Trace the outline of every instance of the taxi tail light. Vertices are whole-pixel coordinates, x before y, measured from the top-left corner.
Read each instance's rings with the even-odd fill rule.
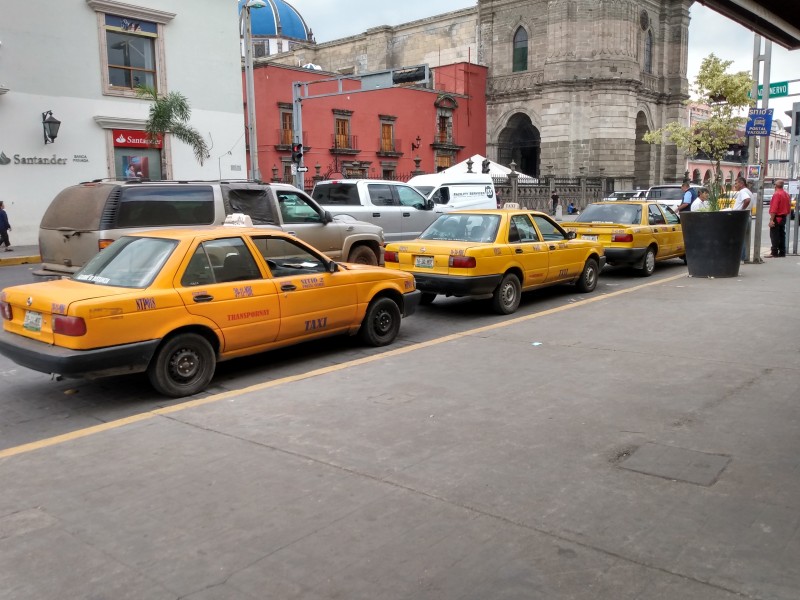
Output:
[[[98,242],[98,250],[102,250],[109,246],[115,240],[109,239],[100,239]]]
[[[476,261],[475,257],[459,256],[449,256],[449,267],[452,268],[467,268],[467,269],[476,267]]]
[[[6,320],[11,321],[13,318],[11,305],[7,302],[3,301],[0,304],[0,315],[2,315],[2,318]]]
[[[83,318],[79,317],[72,317],[60,315],[53,315],[52,328],[54,333],[71,336],[81,336],[86,334],[86,324]]]
[[[393,251],[385,251],[384,254],[384,261],[385,263],[390,262],[395,263],[399,262],[398,253],[399,252]]]
[[[627,233],[625,234],[613,234],[611,238],[611,242],[633,242],[633,234]]]

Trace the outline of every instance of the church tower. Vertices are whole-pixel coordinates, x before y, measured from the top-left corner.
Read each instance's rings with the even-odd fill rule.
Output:
[[[522,172],[535,176],[554,174],[600,176],[614,179],[617,189],[645,187],[653,183],[682,180],[685,161],[681,152],[673,145],[650,145],[642,141],[642,136],[672,120],[684,118],[688,87],[686,76],[690,0],[478,0],[478,61],[490,67],[487,112],[488,154],[505,165],[513,160]]]

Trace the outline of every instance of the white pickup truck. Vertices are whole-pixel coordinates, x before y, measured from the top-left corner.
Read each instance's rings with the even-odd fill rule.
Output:
[[[385,180],[363,179],[322,180],[315,185],[312,196],[324,209],[335,215],[346,215],[358,220],[369,222],[382,227],[387,242],[417,238],[441,213],[434,210],[435,204],[410,185],[400,182]]]

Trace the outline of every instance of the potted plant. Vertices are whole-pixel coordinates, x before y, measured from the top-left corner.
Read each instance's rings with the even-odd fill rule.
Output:
[[[644,134],[645,142],[660,143],[663,136],[690,155],[704,154],[713,166],[715,176],[708,186],[709,190],[708,208],[700,211],[682,212],[681,218],[688,269],[691,276],[710,277],[734,277],[738,275],[742,248],[751,211],[723,211],[725,191],[721,170],[721,163],[731,145],[737,141],[737,134],[746,119],[739,114],[754,103],[748,96],[753,81],[747,72],[727,73],[732,61],[722,61],[712,53],[703,60],[695,82],[696,101],[710,106],[710,116],[705,120],[687,125],[675,121],[658,130]]]

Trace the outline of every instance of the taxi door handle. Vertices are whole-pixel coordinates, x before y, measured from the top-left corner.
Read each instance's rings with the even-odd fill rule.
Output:
[[[293,284],[287,283],[289,284],[282,284],[281,286],[281,290],[284,291],[293,291],[297,289],[297,287]]]
[[[549,248],[551,250],[555,250],[556,248],[556,246],[554,245],[550,245]]]
[[[212,295],[206,294],[199,294],[194,296],[193,297],[193,301],[197,303],[209,302],[213,300],[214,299]]]
[[[521,254],[523,253],[523,249],[521,248],[516,248],[515,251],[517,254]]]

